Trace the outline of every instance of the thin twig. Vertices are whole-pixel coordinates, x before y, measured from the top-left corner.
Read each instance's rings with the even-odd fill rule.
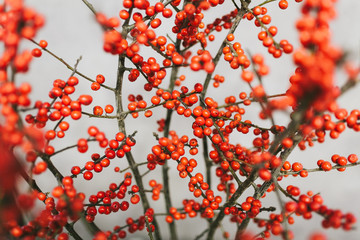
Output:
[[[285,217],[285,213],[286,213],[283,200],[282,199],[280,195],[279,185],[277,180],[273,175],[272,179],[275,185],[275,191],[279,204],[281,208],[282,215]],[[284,230],[282,231],[282,235],[283,239],[288,240],[289,240],[288,227],[288,225],[287,221],[283,221]]]
[[[145,220],[148,231],[148,235],[150,239],[150,240],[154,240],[154,238],[152,234],[152,228],[151,228],[149,223],[148,216],[145,216]]]
[[[56,55],[52,52],[46,48],[42,48],[42,50],[48,53],[62,63],[69,69],[85,79],[91,82],[96,82],[96,81],[87,76],[82,73],[78,71],[70,65],[64,60]],[[114,89],[106,85],[102,84],[100,84],[102,87],[109,90],[114,91]],[[38,43],[34,40],[32,39],[28,39],[35,44],[40,47]]]
[[[326,172],[337,169],[346,168],[352,167],[360,165],[360,162],[355,162],[357,163],[353,163],[345,165],[336,165],[332,166],[331,170],[328,170],[326,171],[320,168],[306,169],[307,168],[301,169],[310,173],[311,172]],[[295,175],[300,174],[301,171],[281,171],[280,175],[282,176],[287,175]]]

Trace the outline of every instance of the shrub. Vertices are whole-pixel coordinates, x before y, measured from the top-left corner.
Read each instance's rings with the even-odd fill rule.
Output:
[[[344,154],[328,149],[320,160],[316,154],[308,160],[299,158],[295,150],[321,149],[320,143],[338,140],[342,132],[360,131],[360,111],[347,103],[339,104],[337,99],[355,86],[359,79],[359,67],[348,61],[346,51],[333,44],[330,24],[336,15],[336,0],[268,0],[261,2],[246,0],[231,1],[218,0],[168,1],[124,0],[116,5],[116,17],[98,11],[105,3],[93,5],[86,0],[82,0],[83,8],[93,15],[92,24],[98,36],[87,35],[83,44],[67,46],[66,51],[82,54],[81,49],[93,53],[102,48],[108,54],[89,59],[79,57],[76,62],[69,62],[56,53],[56,46],[46,40],[38,40],[46,18],[20,0],[6,0],[0,6],[0,38],[4,45],[0,60],[0,164],[0,237],[9,238],[82,239],[92,237],[97,240],[129,238],[137,231],[151,239],[215,238],[266,239],[276,236],[285,239],[295,239],[292,226],[299,218],[310,219],[315,215],[320,216],[322,228],[352,230],[356,222],[354,214],[331,208],[320,193],[311,191],[312,182],[303,189],[300,179],[317,172],[327,172],[337,179],[335,170],[341,172],[359,164],[357,153]],[[289,7],[301,9],[295,24],[299,41],[289,34],[289,39],[280,39],[280,30],[271,21]],[[290,79],[275,79],[270,72],[282,59],[280,72],[291,71]],[[32,61],[39,79],[56,78],[49,84],[27,78]],[[55,76],[47,70],[53,64],[66,66],[66,76]],[[95,61],[96,69],[80,70],[82,62]],[[246,44],[243,35],[254,34],[260,42]],[[60,36],[71,40],[81,35],[83,28],[68,36]],[[327,239],[322,233],[313,233],[310,239]],[[86,47],[91,40],[98,48]],[[335,81],[339,73],[346,81]],[[50,29],[55,33],[63,29]],[[105,73],[99,69],[112,69]]]

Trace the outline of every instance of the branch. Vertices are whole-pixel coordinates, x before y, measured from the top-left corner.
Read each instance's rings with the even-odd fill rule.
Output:
[[[360,162],[355,162],[357,163],[353,163],[342,166],[340,165],[336,165],[332,166],[331,170],[329,171],[337,169],[346,168],[352,167],[360,165]],[[302,171],[281,171],[280,176],[289,175],[295,175],[300,173]],[[302,169],[308,172],[328,172],[320,168],[306,169]]]
[[[117,115],[121,116],[121,114],[123,111],[122,100],[122,96],[123,80],[125,68],[124,69],[125,59],[124,55],[119,55],[118,64],[117,76],[117,80],[115,92],[116,105],[117,109]],[[144,191],[144,187],[141,175],[131,152],[127,152],[126,157],[129,165],[133,173],[136,182],[140,189],[139,193],[143,203],[144,213],[150,206],[147,197]],[[125,120],[123,119],[118,119],[118,127],[120,132],[123,132],[126,136]],[[158,240],[162,239],[161,238],[160,231],[159,227],[155,218],[153,220],[153,224],[155,227],[155,235]]]
[[[42,50],[48,53],[55,58],[65,65],[66,67],[80,76],[87,80],[91,82],[97,82],[89,77],[88,77],[71,66],[65,61],[46,48],[42,48]],[[114,89],[106,85],[102,84],[99,84],[104,88],[113,91],[114,91]],[[40,47],[38,43],[32,39],[28,39],[35,44]]]

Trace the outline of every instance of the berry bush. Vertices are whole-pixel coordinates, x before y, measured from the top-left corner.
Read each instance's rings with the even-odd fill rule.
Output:
[[[359,64],[352,60],[354,49],[343,48],[334,42],[333,20],[338,16],[336,0],[121,0],[116,1],[72,0],[70,4],[60,1],[43,1],[3,0],[0,4],[0,39],[2,43],[0,61],[0,239],[77,239],[131,239],[135,237],[150,239],[255,239],[297,239],[326,240],[326,232],[345,231],[344,236],[356,236],[356,217],[360,216],[350,192],[358,189],[356,182],[346,184],[350,191],[344,192],[339,179],[359,172],[356,167],[360,164],[356,143],[360,129],[360,108],[356,101],[360,69]],[[333,199],[325,196],[344,199],[339,206],[333,206]]]

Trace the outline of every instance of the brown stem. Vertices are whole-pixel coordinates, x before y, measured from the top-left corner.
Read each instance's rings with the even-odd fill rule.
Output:
[[[85,75],[78,71],[70,65],[64,60],[56,55],[52,52],[46,48],[42,48],[42,50],[48,53],[55,58],[65,65],[66,67],[80,76],[87,80],[91,82],[96,82],[96,81]],[[103,87],[109,90],[114,91],[114,89],[106,85],[102,84],[99,84]],[[28,39],[32,42],[38,46],[40,45],[35,41],[32,39]]]
[[[168,170],[169,168],[167,163],[165,160],[165,164],[162,166],[163,186],[164,196],[165,200],[166,210],[170,215],[170,209],[172,206],[171,198],[170,193],[169,179]],[[172,114],[173,111],[169,109],[166,114],[165,124],[164,129],[164,137],[168,137],[169,136],[169,132]],[[174,86],[178,71],[178,67],[176,67],[172,69],[172,70],[170,78],[169,90],[171,93],[174,87]],[[171,239],[172,239],[176,240],[177,238],[176,228],[175,221],[174,221],[170,223],[169,222],[169,227]]]
[[[231,197],[224,205],[220,210],[220,212],[217,216],[215,220],[210,224],[207,238],[208,240],[212,240],[214,237],[215,232],[217,229],[220,223],[223,219],[225,216],[224,209],[231,206],[235,204],[237,200],[243,193],[246,189],[250,187],[257,177],[258,168],[254,168],[246,180],[239,186],[235,192]]]
[[[353,163],[342,166],[340,165],[336,165],[332,166],[331,170],[339,169],[344,168],[352,167],[360,165],[360,162],[355,162],[357,163]],[[285,171],[280,173],[281,176],[288,175],[293,175],[298,174],[301,172],[299,171]],[[302,169],[310,173],[311,172],[328,172],[320,168],[306,169]]]
[[[129,166],[133,173],[136,183],[139,187],[140,191],[139,192],[142,202],[144,212],[151,207],[144,191],[144,187],[141,175],[139,171],[138,166],[135,161],[131,152],[126,152],[126,156]],[[122,116],[123,111],[122,98],[123,80],[125,68],[124,69],[125,63],[125,57],[122,55],[120,55],[118,61],[117,84],[116,82],[115,94],[117,113],[118,116]],[[125,120],[121,118],[118,121],[118,125],[119,131],[126,135]],[[155,225],[155,233],[156,239],[161,239],[160,230],[156,219],[154,217],[153,222],[154,227]]]
[[[277,136],[271,146],[269,152],[273,154],[277,151],[278,143],[286,136],[291,135],[291,133],[295,132],[298,127],[300,123],[299,119],[295,117],[296,121],[296,125],[293,121],[289,124],[289,128],[281,135],[277,135]],[[286,160],[287,158],[293,150],[301,140],[302,136],[299,134],[294,137],[294,142],[292,147],[284,150],[280,155],[280,157],[282,160],[281,166],[277,168],[272,171],[273,180],[274,179],[275,179],[279,176],[281,167]],[[271,185],[274,182],[271,180],[263,183],[259,189],[255,192],[254,197],[254,198],[258,199],[263,196],[266,191]],[[246,218],[240,225],[237,230],[240,235],[244,232],[248,225],[250,221],[250,218]],[[276,145],[276,147],[272,146]]]
[[[234,21],[228,33],[230,33],[229,34],[234,32],[241,20],[243,16],[246,12],[246,10],[242,8],[239,12]],[[221,56],[223,53],[223,49],[226,45],[227,39],[225,38],[220,47],[217,53],[213,59],[213,62],[216,67],[218,62],[219,61]],[[212,74],[214,73],[208,73],[206,77],[205,81],[203,85],[203,91],[201,94],[201,98],[204,99],[207,92],[207,89],[212,78]]]

